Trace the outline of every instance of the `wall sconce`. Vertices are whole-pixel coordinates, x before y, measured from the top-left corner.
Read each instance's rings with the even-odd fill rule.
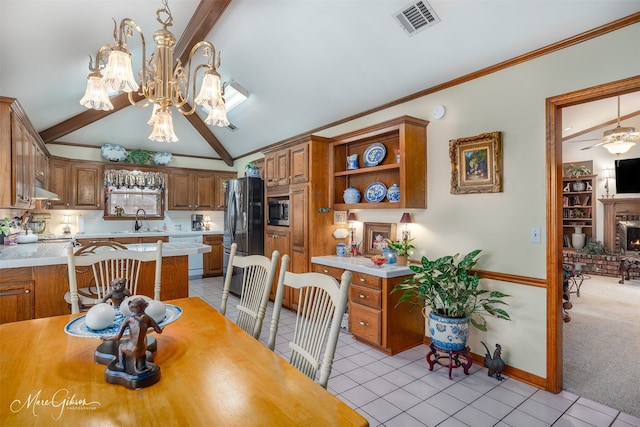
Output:
[[[355,214],[356,213],[350,212],[347,219],[348,221],[349,226],[350,242],[350,252],[351,256],[356,256],[357,254],[357,244],[355,240],[355,236],[356,230],[354,222],[358,219],[357,218]]]
[[[605,184],[604,187],[606,191],[605,197],[609,199],[609,182],[608,184],[609,179],[614,177],[613,174],[613,170],[609,168],[605,168],[602,172],[602,176],[605,180]]]
[[[406,212],[404,214],[403,212],[400,222],[402,224],[404,224],[404,228],[402,232],[402,239],[403,241],[407,241],[411,238],[411,234],[409,229],[408,228],[408,224],[412,224],[412,221],[410,213]]]
[[[71,216],[69,215],[64,215],[63,218],[63,223],[65,224],[63,228],[63,233],[66,235],[70,234],[71,230],[70,231]]]

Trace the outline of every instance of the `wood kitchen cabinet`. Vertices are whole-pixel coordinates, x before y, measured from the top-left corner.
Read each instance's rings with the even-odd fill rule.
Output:
[[[285,254],[290,255],[290,233],[288,227],[272,227],[268,226],[265,228],[264,251],[264,255],[270,258],[274,250],[278,251],[280,255],[280,261]],[[279,262],[270,294],[270,299],[274,300],[277,289],[280,267],[280,262]],[[286,287],[283,299],[283,306],[291,308],[291,303],[290,294],[292,290],[288,287]]]
[[[281,186],[290,184],[289,162],[290,154],[289,147],[272,152],[265,153],[265,173],[264,178],[266,187],[270,187]]]
[[[61,158],[52,158],[49,162],[49,189],[59,196],[59,200],[53,200],[49,201],[50,207],[54,209],[70,209],[99,210],[103,209],[104,203],[104,182],[103,167],[101,163],[96,162],[72,161]]]
[[[409,304],[405,304],[395,307],[400,297],[399,293],[391,294],[391,290],[402,280],[408,276],[388,278],[352,271],[352,281],[349,291],[348,316],[349,330],[354,338],[390,355],[393,355],[423,343],[425,332],[425,320],[420,309]],[[344,269],[318,264],[313,264],[313,271],[329,275],[340,281]]]
[[[7,208],[18,208],[27,209],[35,207],[35,185],[38,171],[37,158],[39,152],[47,153],[44,144],[35,130],[18,101],[12,98],[0,97],[0,158],[9,159],[11,163],[0,169],[0,207]],[[41,177],[42,184],[45,177]]]
[[[226,187],[225,182],[229,180],[237,178],[237,173],[216,173],[215,178],[215,188],[214,195],[215,201],[214,206],[214,210],[224,210],[225,206],[225,189]]]
[[[168,190],[168,210],[220,210],[224,208],[224,193],[220,194],[220,187],[226,179],[235,178],[236,173],[214,173],[207,171],[179,169],[173,169],[169,175]]]
[[[16,268],[14,269],[3,269],[2,276],[0,280],[0,324],[17,321],[32,319],[34,318],[34,283],[31,273],[31,268]]]
[[[337,210],[363,209],[427,208],[426,133],[427,121],[408,116],[404,116],[359,130],[335,137],[330,152],[330,166],[331,176],[329,193],[332,207]],[[368,186],[379,181],[387,188],[397,183],[400,188],[400,202],[390,202],[385,198],[377,202],[367,202],[366,193]],[[366,167],[363,161],[363,156],[368,153],[374,153],[373,144],[382,144],[385,154],[378,159],[379,163]],[[345,204],[343,197],[344,190],[351,186],[355,188],[361,193],[361,202],[354,204]],[[347,157],[351,155],[357,155],[359,164],[358,169],[347,169]],[[395,155],[399,154],[399,162]]]
[[[212,247],[211,252],[205,253],[203,255],[203,277],[207,277],[222,276],[223,272],[223,234],[215,234],[211,235],[203,235],[203,243]]]

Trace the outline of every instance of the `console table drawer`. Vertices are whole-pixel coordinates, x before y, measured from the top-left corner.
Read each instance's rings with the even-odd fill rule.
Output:
[[[371,308],[381,310],[381,291],[355,285],[351,285],[350,289],[349,291],[350,295],[349,299],[352,304],[359,304],[364,305]]]
[[[352,274],[352,284],[363,286],[365,286],[379,290],[381,290],[381,283],[382,281],[380,277],[362,273],[353,271]]]
[[[352,334],[362,339],[378,345],[381,345],[381,312],[358,304],[351,304],[349,308],[349,329]]]
[[[340,282],[342,274],[344,271],[343,269],[334,267],[321,265],[317,264],[313,264],[313,271],[316,272],[328,275],[334,278]]]

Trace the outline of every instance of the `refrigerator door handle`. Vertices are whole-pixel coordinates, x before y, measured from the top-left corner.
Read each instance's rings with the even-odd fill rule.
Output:
[[[236,225],[236,218],[237,214],[236,209],[236,194],[234,191],[231,196],[230,204],[229,209],[229,222],[232,241],[235,241]]]

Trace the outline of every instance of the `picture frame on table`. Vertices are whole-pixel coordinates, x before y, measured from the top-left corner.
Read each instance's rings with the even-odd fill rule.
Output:
[[[451,185],[450,194],[487,193],[502,192],[502,132],[490,132],[471,137],[450,140],[450,155],[452,166]]]
[[[347,211],[334,211],[334,225],[342,225],[347,224]]]
[[[382,249],[388,246],[385,239],[396,240],[396,224],[390,223],[369,223],[365,222],[363,225],[363,242],[362,251],[363,255],[369,257],[382,254]]]

